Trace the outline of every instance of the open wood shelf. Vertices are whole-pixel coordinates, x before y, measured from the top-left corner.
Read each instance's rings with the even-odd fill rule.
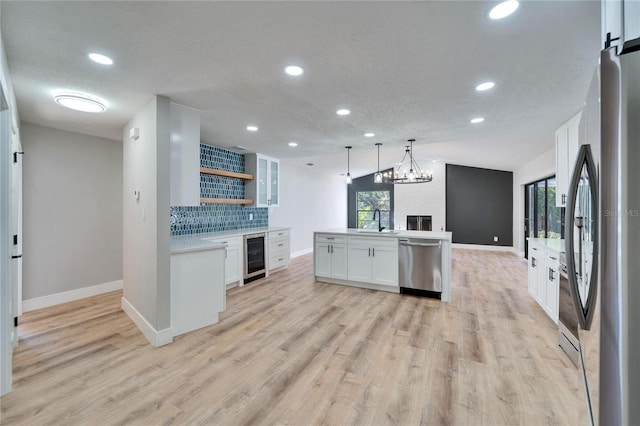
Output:
[[[246,180],[254,180],[254,175],[229,171],[204,167],[200,167],[200,173],[203,174],[214,175],[226,177],[235,178]]]
[[[200,203],[211,204],[230,204],[249,205],[254,204],[254,200],[250,199],[235,199],[213,198],[200,198]]]

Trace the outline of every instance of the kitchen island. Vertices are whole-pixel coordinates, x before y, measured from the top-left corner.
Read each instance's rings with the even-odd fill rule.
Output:
[[[334,229],[314,232],[314,273],[316,281],[364,288],[397,293],[401,292],[398,254],[400,240],[411,239],[438,241],[441,251],[441,263],[440,268],[442,289],[441,300],[451,302],[451,232],[411,231],[383,231],[350,229]],[[420,258],[414,260],[420,263]]]

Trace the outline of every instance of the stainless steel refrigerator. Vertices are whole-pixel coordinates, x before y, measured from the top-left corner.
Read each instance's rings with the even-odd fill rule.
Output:
[[[570,200],[566,213],[566,246],[567,266],[572,295],[579,320],[580,370],[583,381],[580,424],[621,425],[640,425],[640,332],[637,327],[640,323],[640,54],[639,43],[637,41],[624,44],[621,52],[615,47],[601,51],[600,80],[600,166],[598,171],[586,152],[591,150],[582,147],[573,175],[570,191]]]

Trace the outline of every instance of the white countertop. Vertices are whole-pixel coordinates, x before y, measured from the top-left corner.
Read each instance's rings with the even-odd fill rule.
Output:
[[[555,239],[533,238],[527,238],[530,244],[537,244],[543,247],[548,250],[551,250],[557,253],[565,252],[565,239]]]
[[[398,230],[392,232],[363,232],[353,228],[343,228],[341,229],[332,229],[320,231],[316,231],[315,234],[339,234],[343,235],[369,237],[392,238],[413,238],[434,239],[451,241],[452,237],[452,232],[415,231]]]
[[[285,227],[263,227],[259,228],[242,229],[229,231],[193,234],[178,236],[171,236],[171,242],[170,253],[177,253],[193,251],[223,249],[225,245],[209,240],[215,238],[234,237],[263,232],[272,232],[277,231],[288,230],[291,228]]]

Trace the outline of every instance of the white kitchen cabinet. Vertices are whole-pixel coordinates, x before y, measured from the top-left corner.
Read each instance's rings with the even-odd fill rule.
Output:
[[[398,285],[398,242],[396,238],[381,238],[349,237],[348,242],[348,280],[397,287]]]
[[[287,267],[290,259],[290,235],[288,230],[281,230],[277,231],[272,231],[268,233],[268,270],[271,271],[278,269]]]
[[[254,175],[254,180],[245,182],[245,198],[253,199],[255,207],[279,207],[279,160],[259,154],[245,154],[245,172]]]
[[[601,39],[603,48],[607,40],[607,33],[611,33],[611,46],[618,46],[618,54],[622,50],[623,44],[640,37],[640,3],[636,0],[606,0],[601,3],[601,28],[602,34]],[[612,40],[617,38],[619,40]]]
[[[242,239],[239,237],[230,237],[228,238],[222,238],[210,239],[213,241],[225,246],[225,283],[228,288],[232,284],[240,281],[242,276],[241,272],[243,255],[242,248]]]
[[[528,287],[529,292],[554,322],[558,323],[559,303],[559,256],[556,251],[529,240]]]
[[[582,113],[580,112],[561,127],[555,132],[556,142],[556,207],[566,207],[570,182],[575,164],[580,143],[580,121]]]
[[[219,313],[226,309],[226,288],[224,282],[224,271],[225,267],[224,250],[220,249],[205,250],[173,253],[170,259],[170,289],[171,299],[170,303],[171,325],[174,337],[175,336],[219,322]]]
[[[171,129],[170,144],[170,206],[200,206],[200,111],[170,102],[170,125]]]
[[[317,235],[315,245],[315,275],[318,277],[341,279],[347,279],[347,260],[346,237],[327,235]]]

